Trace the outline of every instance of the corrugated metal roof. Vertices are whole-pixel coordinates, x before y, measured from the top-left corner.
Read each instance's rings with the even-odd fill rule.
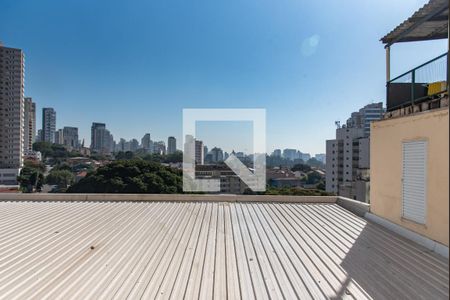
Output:
[[[448,299],[448,261],[403,238],[352,214],[336,204],[178,202],[21,202],[0,202],[0,298],[121,299],[125,298],[220,299],[258,299],[358,298],[375,298],[396,299],[403,298]]]
[[[404,42],[428,40],[448,38],[448,32],[449,0],[431,0],[410,17],[381,39],[383,43],[388,45],[399,42]]]

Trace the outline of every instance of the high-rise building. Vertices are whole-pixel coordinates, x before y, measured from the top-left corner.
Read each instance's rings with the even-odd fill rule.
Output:
[[[357,112],[353,112],[350,117],[342,128],[338,127],[336,131],[336,139],[332,140],[327,140],[326,145],[326,191],[331,192],[346,197],[365,202],[369,202],[369,183],[370,155],[369,151],[370,147],[370,126],[371,122],[382,119],[385,110],[381,102],[366,105]]]
[[[64,143],[63,129],[59,129],[55,131],[54,143],[56,144],[63,145]]]
[[[282,153],[280,149],[275,149],[272,154],[273,157],[281,157],[281,155]]]
[[[131,142],[129,141],[125,141],[123,144],[123,150],[124,152],[131,151]]]
[[[171,136],[169,138],[168,136],[167,152],[168,154],[172,154],[176,152],[176,141],[175,137]]]
[[[205,144],[204,147],[204,153],[203,151],[204,155],[205,157],[209,152],[208,148]]]
[[[108,154],[114,151],[114,142],[112,134],[106,129],[106,125],[103,123],[99,123],[93,122],[91,128],[91,150],[101,153]]]
[[[150,133],[147,133],[142,137],[141,142],[141,147],[147,152],[151,151],[152,150],[151,139]]]
[[[203,142],[199,140],[195,140],[195,163],[198,165],[203,165],[204,163],[204,149]]]
[[[98,151],[103,147],[104,135],[104,131],[106,128],[106,124],[102,123],[93,122],[91,128],[91,144],[90,146],[91,150]]]
[[[318,154],[317,153],[314,157],[317,161],[322,162],[324,165],[326,162],[326,154],[322,153]]]
[[[38,129],[35,141],[37,142],[41,142],[42,140],[42,129]]]
[[[353,112],[350,117],[347,121],[347,127],[356,128],[364,128],[364,134],[366,137],[370,136],[370,123],[374,121],[381,120],[385,111],[383,107],[383,102],[375,103],[366,105],[357,112]]]
[[[139,143],[137,139],[132,139],[130,142],[130,151],[135,152],[137,151],[139,147]]]
[[[311,157],[312,156],[308,153],[303,153],[299,151],[298,153],[298,157],[304,161],[305,162],[307,162]]]
[[[153,144],[154,150],[153,148],[153,153],[159,154],[162,155],[166,154],[166,146],[164,141],[155,141]]]
[[[63,144],[70,149],[77,149],[79,148],[79,144],[78,129],[77,127],[67,127],[67,126],[63,128]]]
[[[43,108],[42,113],[43,111],[42,120],[42,141],[53,143],[55,142],[56,120],[56,113],[54,109],[52,108]]]
[[[212,162],[216,163],[221,162],[223,162],[224,158],[223,157],[223,152],[221,148],[215,147],[213,148],[212,148],[210,152],[212,155]]]
[[[17,183],[17,176],[23,163],[24,139],[24,52],[20,49],[8,48],[0,44],[0,106],[0,184],[13,184]]]
[[[27,150],[32,150],[32,146],[35,141],[36,137],[36,104],[33,102],[31,97],[25,97],[24,100],[24,149]]]
[[[121,137],[118,143],[117,143],[115,151],[118,152],[122,151],[123,153],[125,150],[125,148],[126,140],[122,138]]]
[[[299,158],[299,154],[297,150],[295,149],[284,149],[283,152],[283,158],[290,160],[294,160]]]

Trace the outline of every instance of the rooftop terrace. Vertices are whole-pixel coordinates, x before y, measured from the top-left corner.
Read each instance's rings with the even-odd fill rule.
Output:
[[[84,299],[137,298],[210,299],[214,298],[275,299],[375,298],[382,299],[448,299],[449,287],[448,260],[384,228],[352,213],[336,203],[333,197],[290,197],[276,198],[269,202],[267,197],[191,196],[178,201],[166,201],[171,197],[176,200],[178,196],[162,195],[163,201],[125,201],[117,195],[98,195],[98,200],[92,201],[81,195],[73,201],[47,201],[8,200],[8,195],[2,195],[0,227],[0,298],[71,298]],[[142,199],[131,194],[130,200]],[[38,195],[43,200],[50,195]]]

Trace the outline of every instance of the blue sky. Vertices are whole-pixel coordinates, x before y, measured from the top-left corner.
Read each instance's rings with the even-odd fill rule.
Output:
[[[316,153],[325,151],[325,140],[334,137],[334,120],[344,121],[351,112],[370,102],[385,100],[385,51],[379,39],[423,5],[426,1],[361,0],[357,1],[244,0],[210,1],[84,1],[42,1],[2,0],[0,14],[0,39],[6,46],[22,48],[26,55],[26,95],[33,97],[39,108],[50,106],[57,110],[57,127],[77,126],[88,145],[90,125],[94,121],[105,122],[116,138],[140,138],[148,131],[154,140],[166,140],[170,134],[181,140],[182,108],[267,108],[267,148],[296,148],[306,152]],[[446,51],[447,40],[441,41],[395,45],[392,50],[392,76],[399,74]],[[220,135],[217,130],[206,131],[204,139],[210,148],[208,141]],[[232,137],[224,138],[220,146],[226,148]]]

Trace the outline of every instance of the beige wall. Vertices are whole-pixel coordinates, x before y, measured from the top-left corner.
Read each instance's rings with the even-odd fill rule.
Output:
[[[370,152],[371,156],[371,186],[370,190],[371,212],[379,216],[409,229],[445,245],[449,246],[449,108],[430,111],[410,116],[384,120],[372,123]],[[402,218],[402,142],[417,139],[426,139],[428,143],[427,154],[428,158],[427,167],[427,213],[425,225],[415,223]]]

